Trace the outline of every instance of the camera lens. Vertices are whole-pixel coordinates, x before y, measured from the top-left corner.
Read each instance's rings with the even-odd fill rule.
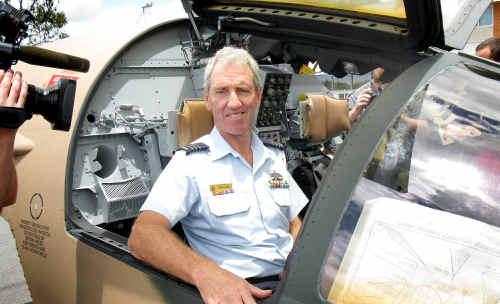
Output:
[[[28,86],[28,94],[25,107],[26,112],[33,114],[39,114],[52,124],[52,129],[59,130],[68,131],[71,125],[74,98],[76,89],[76,80],[62,78],[58,80],[56,85],[46,89],[42,89],[31,85]]]

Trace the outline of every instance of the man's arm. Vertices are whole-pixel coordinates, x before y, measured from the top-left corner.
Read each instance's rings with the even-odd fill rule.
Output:
[[[428,121],[424,119],[420,119],[412,118],[405,114],[401,114],[400,117],[400,119],[406,123],[413,129],[415,129],[420,128],[425,129],[429,127],[429,125]]]
[[[0,212],[3,207],[14,203],[17,195],[17,179],[13,155],[14,144],[16,129],[0,128]],[[20,108],[24,107],[25,100],[27,95],[27,83],[22,80],[22,76],[19,72],[14,73],[10,70],[6,72],[0,69],[0,107],[16,107]]]
[[[14,164],[13,155],[13,148],[15,135],[15,131],[8,129],[0,128],[0,200],[0,212],[3,207],[13,204],[15,202],[17,194],[17,183],[16,172]]]
[[[362,90],[355,100],[353,107],[349,111],[349,118],[351,122],[351,124],[355,123],[358,118],[363,111],[369,105],[373,98],[370,87],[366,89]]]
[[[302,221],[301,220],[298,216],[289,222],[289,231],[294,241],[298,238],[297,237],[302,225]],[[282,280],[286,277],[284,277],[284,272],[281,272],[279,275],[280,280]]]
[[[197,253],[190,248],[171,231],[171,225],[168,219],[159,213],[152,211],[143,211],[136,220],[129,238],[129,246],[133,255],[138,258],[165,272],[173,275],[197,287],[205,303],[256,303],[253,297],[260,298],[265,298],[270,295],[271,291],[259,289],[241,278],[223,269],[209,259]]]
[[[289,223],[289,231],[295,241],[296,240],[301,227],[302,223],[301,219],[297,216]]]

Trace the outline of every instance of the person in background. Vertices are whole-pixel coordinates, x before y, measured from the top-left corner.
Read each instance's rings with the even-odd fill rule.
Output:
[[[484,58],[492,60],[496,62],[500,62],[500,38],[498,38],[492,37],[481,42],[476,48],[476,50],[475,55]]]
[[[0,303],[24,304],[32,301],[17,251],[16,244],[9,224],[1,215],[2,208],[15,203],[17,195],[17,177],[14,162],[14,141],[16,136],[17,130],[12,128],[0,127]],[[0,109],[9,115],[9,108],[23,108],[27,97],[28,87],[27,83],[23,81],[21,73],[17,72],[0,70]]]
[[[383,86],[381,79],[385,71],[382,67],[378,67],[371,71],[371,80],[358,88],[350,95],[348,100],[349,108],[349,116],[352,125],[360,116],[360,115],[373,99],[376,96],[380,95]]]
[[[16,200],[17,192],[17,180],[16,171],[14,163],[14,142],[17,129],[13,129],[0,127],[0,213],[3,207],[13,204]],[[0,107],[4,107],[23,108],[25,103],[28,89],[27,83],[22,80],[22,76],[20,72],[14,72],[11,70],[5,71],[0,69]]]

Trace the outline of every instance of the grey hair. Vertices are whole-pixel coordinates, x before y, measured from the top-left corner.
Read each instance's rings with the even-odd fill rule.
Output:
[[[253,57],[245,50],[240,48],[230,47],[225,47],[216,52],[216,54],[210,58],[205,68],[204,79],[204,83],[205,93],[207,93],[210,87],[210,80],[214,67],[218,64],[227,64],[229,63],[244,64],[248,66],[253,76],[254,84],[256,89],[259,90],[262,88],[262,80],[259,71],[259,67],[257,63]]]

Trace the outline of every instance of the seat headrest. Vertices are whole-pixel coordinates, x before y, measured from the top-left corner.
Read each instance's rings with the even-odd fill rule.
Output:
[[[306,99],[301,102],[302,116],[304,120],[304,135],[311,143],[318,143],[326,141],[342,132],[351,128],[349,117],[348,101],[344,100],[336,99],[323,95],[306,94]]]
[[[200,137],[209,133],[213,127],[213,119],[212,114],[206,107],[203,99],[186,99],[183,103],[180,111],[177,116],[178,142],[179,146],[184,146],[192,142]]]

